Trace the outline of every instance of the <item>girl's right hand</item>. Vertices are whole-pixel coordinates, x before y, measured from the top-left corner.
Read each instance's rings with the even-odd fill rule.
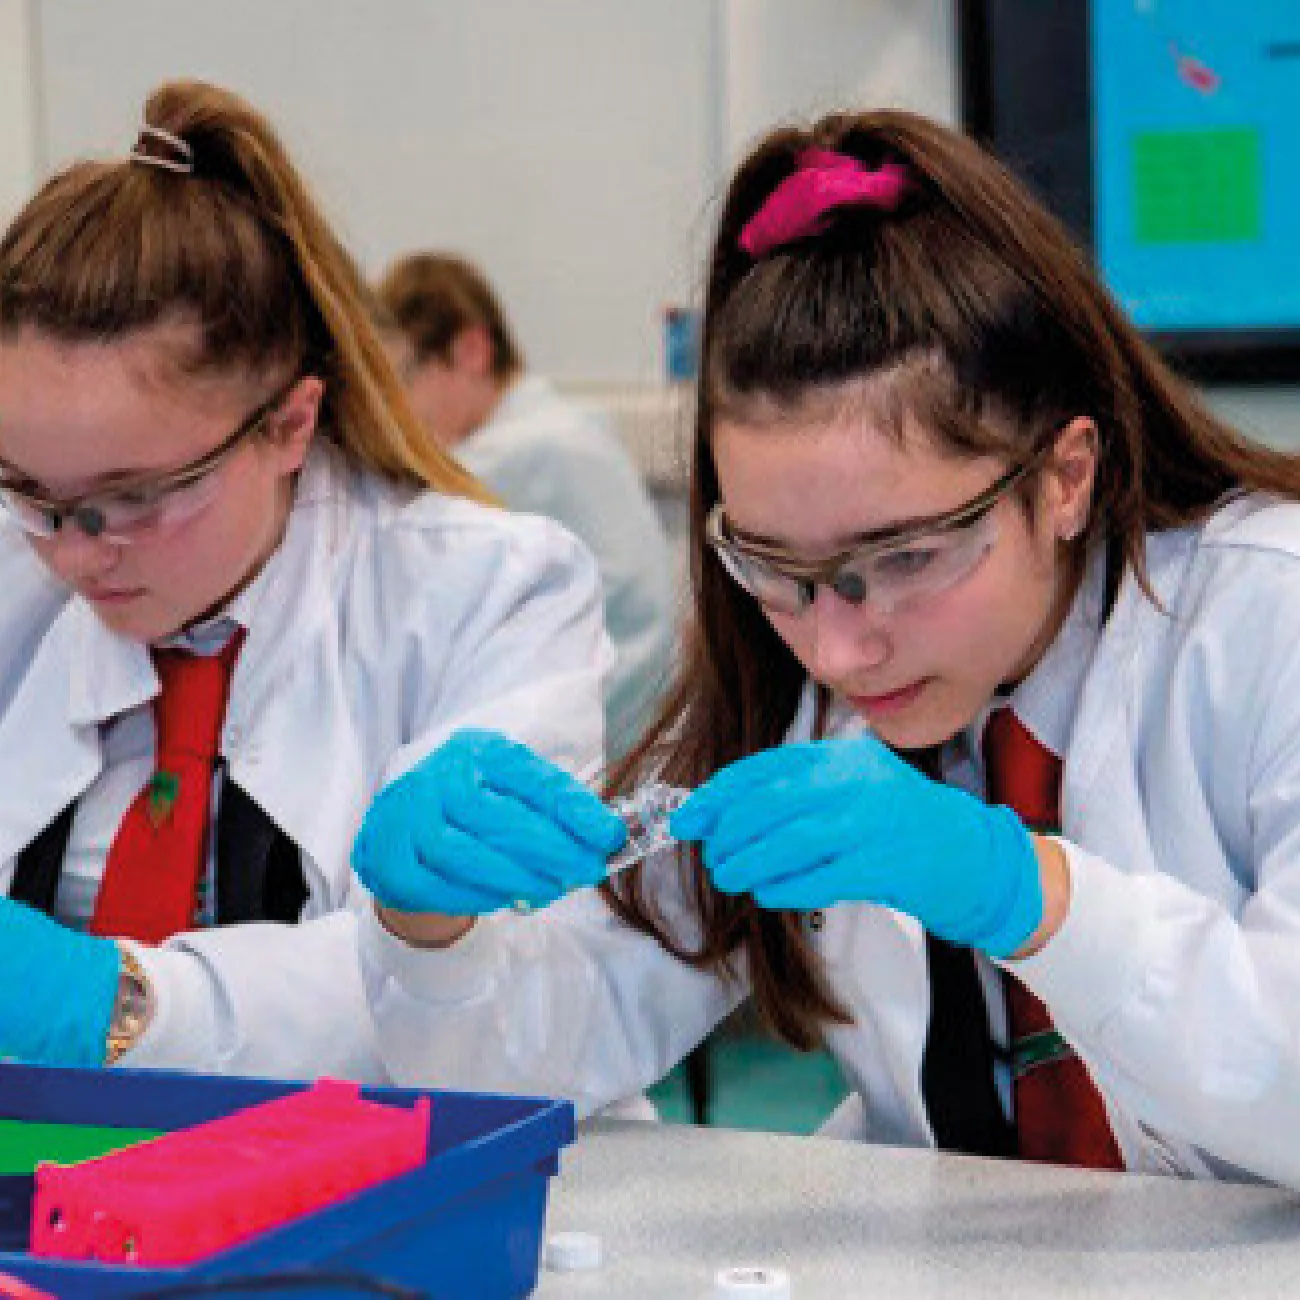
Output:
[[[626,841],[625,824],[588,789],[554,764],[496,732],[462,729],[421,762],[379,792],[367,812],[353,847],[353,867],[380,905],[394,911],[463,916],[483,915],[523,902],[535,908],[547,906],[573,888],[594,885],[605,876],[607,858]]]

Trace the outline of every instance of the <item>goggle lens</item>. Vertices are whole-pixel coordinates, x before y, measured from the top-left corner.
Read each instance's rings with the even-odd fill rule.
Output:
[[[720,518],[710,520],[709,540],[727,573],[760,604],[777,614],[798,615],[812,604],[816,585],[827,585],[842,599],[853,605],[866,603],[886,614],[946,591],[969,575],[992,548],[998,535],[996,521],[990,512],[962,527],[913,539],[898,548],[865,547],[846,557],[829,572],[809,565],[803,573],[777,560],[749,551],[726,536]]]
[[[118,543],[129,543],[160,535],[190,520],[214,500],[219,486],[219,475],[214,470],[188,482],[156,490],[137,490],[85,499],[65,512],[44,504],[11,487],[0,486],[0,504],[28,535],[43,539],[53,538],[73,523],[87,536]]]

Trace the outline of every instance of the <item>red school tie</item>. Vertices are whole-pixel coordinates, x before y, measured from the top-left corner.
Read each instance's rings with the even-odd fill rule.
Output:
[[[132,938],[151,945],[194,926],[199,884],[207,858],[213,774],[233,666],[244,636],[240,628],[218,655],[208,657],[173,649],[155,651],[153,657],[162,688],[154,703],[156,748],[154,773],[126,811],[109,850],[89,930],[96,935]]]
[[[1014,976],[1003,973],[1010,1027],[1016,1128],[1019,1154],[1023,1159],[1103,1169],[1123,1170],[1123,1160],[1109,1124],[1102,1099],[1084,1065],[1054,1027],[1047,1007]],[[1032,831],[1053,832],[1060,828],[1059,798],[1061,761],[1038,741],[1007,706],[994,711],[984,730],[984,754],[989,802],[1009,806]]]

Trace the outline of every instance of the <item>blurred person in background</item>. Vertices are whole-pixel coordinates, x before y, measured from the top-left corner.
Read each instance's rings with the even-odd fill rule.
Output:
[[[672,561],[664,533],[636,466],[598,416],[562,396],[547,378],[530,373],[499,301],[482,273],[464,259],[443,253],[421,251],[401,258],[389,268],[378,285],[379,304],[394,328],[387,331],[414,408],[432,435],[512,509],[549,516],[567,527],[593,550],[602,580],[606,625],[615,650],[615,662],[606,683],[606,748],[611,761],[625,753],[648,724],[674,654],[676,619]]]

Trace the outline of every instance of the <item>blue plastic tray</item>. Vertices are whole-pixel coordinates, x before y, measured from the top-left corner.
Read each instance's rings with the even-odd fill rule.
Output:
[[[425,1165],[184,1268],[150,1268],[38,1259],[24,1252],[0,1252],[0,1270],[62,1297],[143,1295],[181,1284],[227,1283],[261,1274],[309,1273],[361,1274],[436,1297],[511,1300],[528,1295],[536,1282],[549,1177],[558,1172],[558,1151],[574,1138],[574,1113],[569,1102],[461,1093],[373,1088],[362,1090],[367,1099],[408,1104],[420,1094],[433,1098],[430,1152]],[[303,1084],[146,1071],[54,1069],[0,1064],[0,1116],[35,1121],[171,1129],[189,1126],[300,1089]],[[239,1286],[239,1296],[288,1295],[285,1286]],[[309,1288],[313,1296],[359,1296],[359,1290],[323,1284]]]

